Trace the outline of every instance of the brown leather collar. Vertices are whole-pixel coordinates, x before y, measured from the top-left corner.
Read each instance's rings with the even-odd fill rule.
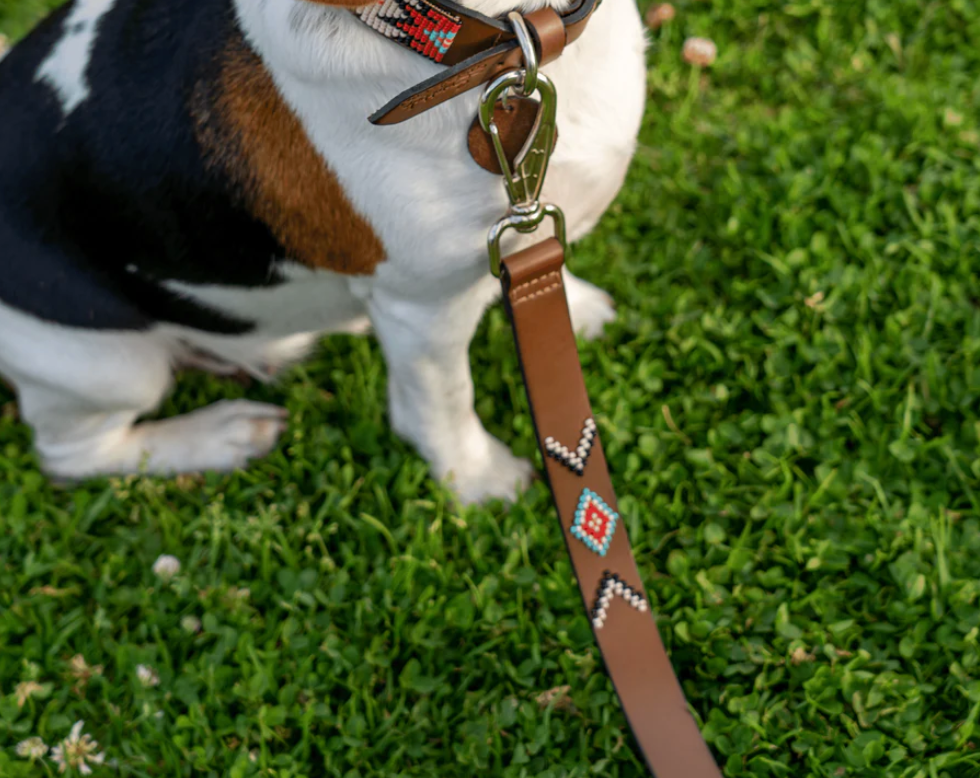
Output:
[[[384,125],[399,123],[493,79],[502,72],[521,66],[523,61],[522,53],[513,29],[507,22],[483,16],[447,0],[414,0],[417,4],[452,21],[454,27],[458,25],[451,45],[438,61],[449,68],[399,95],[368,118],[373,124]],[[534,39],[540,64],[544,65],[558,57],[566,46],[578,38],[602,0],[580,0],[562,15],[550,8],[544,8],[526,15],[524,19]],[[382,30],[376,22],[378,8],[370,6],[356,13],[368,26],[396,42],[413,49],[435,62],[430,46],[424,47],[417,45],[418,36],[403,35],[403,25],[388,25],[389,32]],[[380,0],[378,5],[383,7],[392,0]]]

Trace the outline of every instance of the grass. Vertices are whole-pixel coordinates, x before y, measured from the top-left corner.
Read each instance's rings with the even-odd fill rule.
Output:
[[[676,21],[652,36],[647,119],[627,187],[596,233],[576,248],[573,265],[616,295],[621,314],[604,341],[583,345],[583,361],[624,514],[673,662],[727,777],[973,778],[980,773],[980,415],[980,292],[975,275],[980,237],[979,3],[974,0],[828,0],[681,2]],[[81,718],[114,765],[96,774],[135,776],[496,776],[545,778],[642,775],[579,603],[545,488],[538,483],[514,505],[458,510],[386,424],[383,362],[375,342],[337,336],[279,386],[251,388],[189,375],[165,409],[172,414],[233,394],[285,403],[293,415],[284,446],[246,472],[224,477],[96,481],[71,491],[56,490],[41,477],[9,394],[0,394],[0,715],[0,775],[12,778],[55,774],[14,756],[13,745],[32,734],[55,744]],[[534,444],[509,332],[501,310],[493,310],[472,348],[480,415],[521,454]],[[688,35],[708,35],[719,44],[720,60],[702,74],[683,64],[679,48]],[[41,12],[38,0],[0,0],[0,30],[17,38]],[[167,583],[150,566],[163,552],[180,558],[183,570]],[[138,664],[155,668],[160,684],[145,686],[136,676]],[[78,655],[103,670],[87,679],[70,661]],[[19,707],[16,687],[33,679],[41,687]]]

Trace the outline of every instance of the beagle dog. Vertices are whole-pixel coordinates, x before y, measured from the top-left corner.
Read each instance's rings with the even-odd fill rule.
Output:
[[[70,0],[0,59],[0,372],[13,386],[46,473],[63,480],[110,474],[232,470],[268,453],[287,424],[285,409],[251,401],[225,401],[163,421],[139,421],[160,405],[182,363],[269,380],[286,365],[303,357],[323,333],[374,331],[388,363],[390,421],[465,502],[512,496],[531,477],[532,468],[486,431],[476,413],[467,349],[484,310],[500,293],[488,270],[485,235],[508,208],[501,180],[472,161],[466,143],[481,91],[472,89],[398,124],[375,125],[365,118],[393,95],[432,78],[446,66],[378,32],[376,8],[335,0]],[[565,209],[569,240],[580,238],[593,227],[622,184],[641,120],[645,94],[644,34],[634,0],[605,0],[581,36],[543,70],[557,87],[559,139],[542,195]],[[607,293],[568,274],[565,283],[576,330],[595,337],[615,314]],[[505,19],[515,0],[464,0],[466,9],[490,19]],[[519,11],[567,7],[567,0],[528,0]],[[529,241],[514,234],[505,250]]]

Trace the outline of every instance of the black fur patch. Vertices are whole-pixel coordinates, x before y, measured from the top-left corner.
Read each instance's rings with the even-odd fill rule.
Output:
[[[281,283],[274,259],[285,254],[268,227],[249,214],[236,187],[219,171],[203,163],[189,106],[196,87],[218,77],[217,61],[228,42],[240,37],[230,0],[119,0],[100,21],[86,78],[92,94],[65,118],[52,86],[35,80],[35,72],[63,34],[66,9],[57,10],[0,62],[0,105],[5,106],[0,127],[0,301],[50,322],[96,329],[144,329],[156,322],[170,322],[215,333],[247,333],[254,325],[171,294],[160,282],[166,280],[254,287]]]

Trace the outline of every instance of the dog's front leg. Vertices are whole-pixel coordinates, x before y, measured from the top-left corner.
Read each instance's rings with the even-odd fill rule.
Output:
[[[615,320],[616,310],[613,298],[604,290],[572,274],[566,267],[563,273],[563,279],[573,327],[575,333],[589,341],[603,336],[605,325]]]
[[[413,443],[429,462],[436,478],[446,479],[462,501],[468,504],[493,498],[511,498],[529,482],[533,468],[528,461],[514,457],[506,446],[487,432],[474,411],[474,391],[468,352],[470,342],[487,305],[493,300],[497,289],[490,277],[458,293],[443,297],[409,297],[400,291],[374,288],[368,305],[371,319],[384,351],[388,367],[388,390],[391,421],[395,432]]]

